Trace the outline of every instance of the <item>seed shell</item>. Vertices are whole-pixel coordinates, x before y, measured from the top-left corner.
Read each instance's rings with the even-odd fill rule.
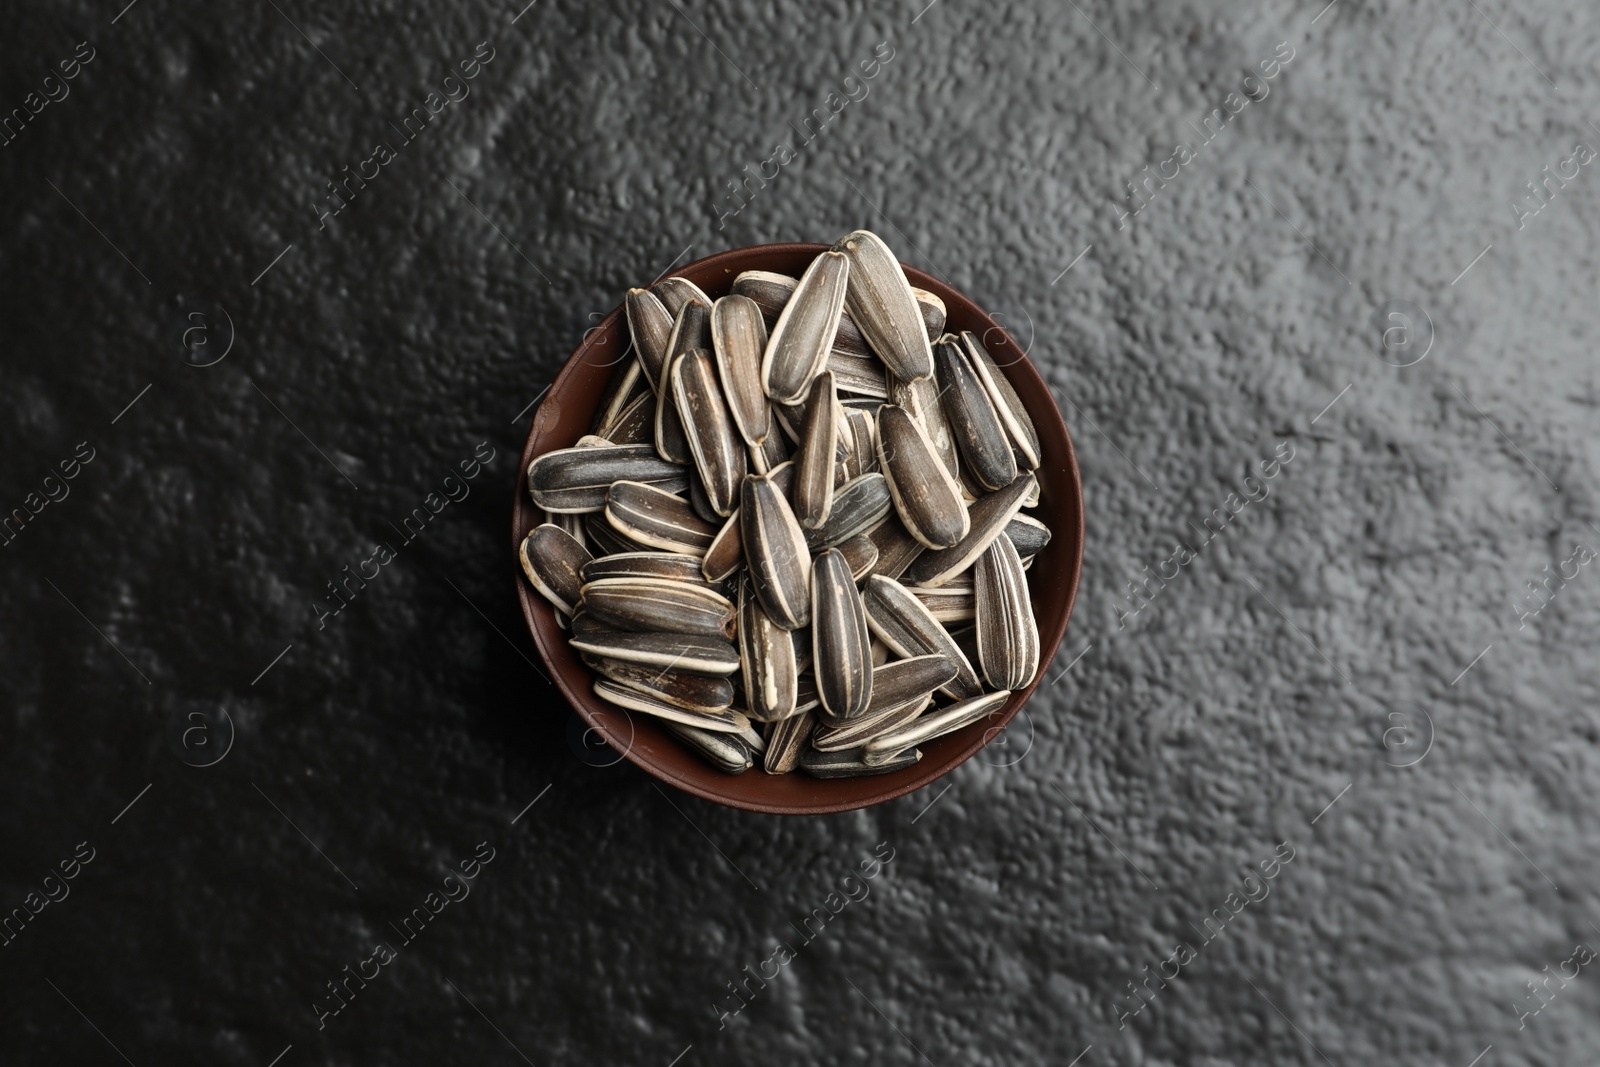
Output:
[[[896,580],[879,575],[872,575],[867,579],[862,593],[870,631],[897,654],[904,657],[938,654],[947,657],[956,667],[956,676],[939,690],[953,699],[962,700],[979,695],[982,687],[970,660],[942,624],[938,622],[916,597]]]
[[[1010,690],[1023,689],[1038,671],[1040,658],[1040,639],[1021,560],[1009,539],[1003,535],[994,539],[974,565],[978,653],[984,676],[994,687]]]
[[[775,402],[794,404],[805,398],[815,377],[822,369],[830,352],[848,287],[850,263],[843,254],[826,252],[817,257],[804,274],[773,328],[763,357],[762,372],[765,391]]]
[[[899,705],[891,705],[877,712],[870,711],[860,719],[840,726],[820,725],[812,737],[812,745],[819,751],[836,751],[861,747],[877,736],[894,730],[916,719],[930,701],[930,697],[925,696]]]
[[[719,638],[682,634],[613,632],[575,635],[570,643],[576,651],[626,662],[715,676],[728,676],[740,668],[738,654],[733,642]]]
[[[625,630],[695,634],[732,638],[735,633],[735,608],[728,599],[705,585],[660,578],[609,578],[587,583],[581,589],[582,602],[588,612],[601,621]]]
[[[945,412],[963,459],[963,473],[969,474],[986,489],[995,490],[1010,484],[1017,477],[1018,468],[1010,437],[964,346],[948,333],[934,347],[940,389]]]
[[[811,620],[810,582],[810,557],[804,534],[774,476],[747,476],[742,486],[741,529],[744,552],[754,589],[768,615],[782,628],[791,630],[808,625]]]
[[[732,775],[741,774],[755,765],[751,747],[741,734],[713,732],[671,721],[664,723],[667,729],[719,770]]]
[[[548,523],[539,526],[529,533],[520,546],[519,555],[524,572],[535,589],[562,612],[571,615],[579,599],[582,569],[592,557],[582,544],[559,525]]]
[[[733,687],[729,679],[634,664],[599,656],[584,656],[585,662],[599,674],[618,685],[632,689],[674,706],[703,713],[715,713],[729,709],[733,701]]]
[[[720,387],[711,355],[702,349],[693,349],[677,361],[672,372],[674,399],[685,430],[690,451],[711,507],[717,515],[726,518],[737,506],[739,487],[746,473],[746,451],[744,443],[737,435]]]
[[[908,748],[957,731],[987,718],[1002,707],[1011,694],[1006,691],[997,691],[951,705],[932,714],[924,716],[896,730],[881,734],[865,744],[863,760],[868,766],[892,761],[900,753]]]
[[[674,317],[680,313],[683,307],[692,302],[698,302],[708,307],[713,303],[705,292],[694,283],[685,278],[674,276],[661,279],[652,286],[650,291],[659,298],[669,313]]]
[[[828,549],[815,559],[812,570],[812,641],[818,690],[823,706],[836,721],[856,719],[865,712],[872,698],[873,682],[869,633],[861,597],[842,554],[834,549]]]
[[[1032,473],[1022,476],[1002,490],[982,496],[968,508],[970,518],[968,534],[951,548],[919,555],[906,569],[903,576],[908,584],[932,587],[941,585],[968,569],[988,546],[1005,531],[1023,505],[1028,494],[1037,483]]]
[[[900,264],[883,240],[869,231],[857,230],[840,239],[833,247],[850,259],[850,275],[846,306],[873,352],[899,377],[907,379],[931,376],[934,369],[925,322],[915,296]]]
[[[583,567],[582,578],[585,583],[614,578],[657,578],[708,586],[701,573],[702,560],[694,555],[653,551],[641,551],[613,554],[594,559]]]
[[[729,412],[744,442],[751,448],[760,448],[772,429],[770,404],[763,390],[761,364],[767,341],[767,329],[759,306],[752,300],[742,295],[730,295],[718,299],[712,307],[710,326],[717,367]]]
[[[634,352],[652,391],[658,391],[675,317],[653,292],[643,289],[629,289],[625,297],[624,305]]]
[[[880,473],[871,473],[850,481],[836,488],[828,518],[820,528],[805,532],[804,537],[807,544],[813,551],[836,545],[852,537],[868,532],[889,515],[893,507],[891,495],[884,476]]]
[[[839,406],[832,372],[824,371],[813,383],[807,407],[793,492],[794,511],[804,529],[818,529],[827,518],[833,502],[836,446],[839,434]]]
[[[807,749],[816,724],[815,715],[810,712],[804,712],[770,724],[763,769],[770,774],[789,774],[796,769]]]
[[[921,752],[915,749],[905,751],[878,765],[868,765],[862,759],[863,749],[853,749],[836,752],[819,752],[813,747],[801,759],[801,770],[810,776],[824,779],[858,777],[887,773],[915,765],[921,759]]]
[[[682,466],[664,461],[647,445],[617,445],[608,447],[575,447],[548,452],[533,460],[526,474],[533,502],[547,511],[577,513],[604,510],[609,487],[616,481],[625,480],[649,484],[670,493],[687,488],[687,472]]]
[[[743,672],[743,683],[749,717],[758,721],[778,721],[796,714],[799,674],[794,645],[789,632],[773,623],[745,582],[741,585],[738,636]]]
[[[605,511],[608,522],[627,537],[644,545],[665,551],[703,556],[717,531],[696,514],[690,504],[682,498],[641,482],[617,481],[609,489]]]
[[[955,545],[969,532],[969,516],[958,485],[940,459],[933,443],[923,428],[905,408],[890,404],[880,409],[878,416],[878,455],[897,513],[908,532],[926,547],[937,550]]]
[[[1015,449],[1019,465],[1028,470],[1039,468],[1042,456],[1041,443],[1036,428],[1019,395],[1004,373],[973,332],[965,330],[960,337],[967,351],[972,367],[983,384],[1001,420],[1005,425]]]

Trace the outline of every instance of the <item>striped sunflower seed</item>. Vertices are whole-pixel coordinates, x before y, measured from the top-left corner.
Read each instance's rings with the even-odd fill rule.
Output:
[[[674,276],[661,279],[652,286],[650,291],[658,297],[671,315],[675,318],[688,303],[697,302],[709,307],[712,302],[705,292],[694,283],[686,278]]]
[[[763,357],[762,372],[765,391],[775,402],[794,404],[805,398],[815,377],[822,369],[830,352],[848,285],[850,264],[844,255],[826,251],[815,259],[803,276],[772,329]]]
[[[944,624],[973,620],[976,614],[975,593],[972,586],[952,583],[937,587],[908,587],[908,591],[912,592],[938,621]]]
[[[907,531],[897,515],[890,514],[884,521],[870,531],[868,535],[878,550],[878,557],[871,573],[898,579],[911,564],[925,551],[924,546]]]
[[[764,770],[770,774],[788,774],[796,769],[808,747],[816,722],[814,713],[804,712],[770,724],[764,761]]]
[[[818,529],[827,518],[833,502],[836,447],[839,435],[839,409],[833,375],[825,370],[815,379],[809,397],[793,491],[794,513],[804,529]]]
[[[1003,535],[994,539],[974,566],[977,634],[979,657],[985,678],[996,688],[1015,690],[1024,688],[1038,671],[1040,659],[1040,638],[1021,561],[1009,539]]]
[[[1018,514],[1005,527],[1006,536],[1012,541],[1025,565],[1047,545],[1051,538],[1051,531],[1043,522],[1031,516]]]
[[[695,674],[683,671],[667,670],[595,656],[585,656],[585,662],[596,672],[616,684],[686,710],[709,714],[729,710],[733,701],[733,686],[727,678]]]
[[[599,403],[591,427],[593,434],[615,441],[610,431],[625,410],[640,397],[653,391],[649,384],[637,359],[625,359],[617,364]]]
[[[749,298],[758,305],[768,329],[775,323],[798,283],[798,279],[790,275],[761,270],[742,271],[732,282],[731,293]]]
[[[780,429],[774,428],[768,432],[759,449],[750,449],[750,470],[754,473],[764,473],[769,472],[789,460],[789,447],[787,438]]]
[[[739,487],[746,473],[746,448],[736,431],[723,396],[711,355],[696,348],[680,358],[674,366],[672,382],[677,409],[684,422],[689,448],[712,509],[717,515],[725,518],[737,507]]]
[[[1018,470],[1009,435],[963,346],[951,335],[947,335],[934,346],[940,390],[946,416],[960,450],[964,474],[969,474],[986,489],[995,490],[1010,484],[1017,476]]]
[[[663,461],[649,445],[618,445],[609,447],[568,448],[545,453],[532,461],[527,471],[527,483],[534,503],[548,512],[591,512],[604,510],[610,485],[619,480],[646,483],[669,493],[687,489],[687,472],[682,466]]]
[[[870,711],[860,719],[838,726],[829,726],[824,718],[812,737],[812,746],[819,751],[826,752],[859,748],[881,734],[895,730],[917,718],[930,701],[931,697],[926,696],[898,705],[891,705],[877,712]]]
[[[782,628],[792,630],[808,625],[811,620],[810,583],[810,557],[803,532],[792,511],[788,500],[778,487],[773,476],[746,476],[742,487],[741,530],[744,553],[755,592],[769,616]]]
[[[848,443],[848,454],[844,462],[848,480],[878,471],[880,467],[877,452],[876,413],[854,408],[846,408],[841,438]]]
[[[745,582],[740,591],[738,636],[743,672],[743,682],[749,717],[758,721],[777,721],[793,716],[796,712],[799,676],[794,644],[790,634],[771,620]]]
[[[852,537],[868,532],[892,511],[892,500],[884,475],[872,472],[836,488],[827,520],[817,529],[805,532],[805,541],[810,548],[816,550],[836,545]]]
[[[982,693],[982,686],[969,658],[960,648],[942,624],[938,622],[916,597],[897,581],[880,575],[872,575],[867,580],[862,594],[870,631],[902,658],[934,654],[942,655],[951,661],[958,673],[939,691],[956,700],[968,699]]]
[[[701,563],[701,575],[710,582],[722,582],[731,577],[744,562],[741,509],[735,508],[712,540]]]
[[[889,402],[904,408],[928,435],[951,478],[958,478],[960,471],[958,446],[942,406],[937,379],[931,378],[904,380],[891,376],[888,380]]]
[[[580,606],[570,619],[570,628],[574,637],[602,635],[620,633],[617,629],[594,619]],[[583,658],[587,662],[592,658],[584,654]]]
[[[614,422],[606,427],[606,434],[616,445],[653,444],[657,400],[654,391],[646,390],[635,397],[617,416]]]
[[[872,572],[878,558],[878,550],[868,535],[861,534],[847,539],[834,546],[844,558],[853,579],[859,582]]]
[[[609,488],[605,511],[608,522],[627,537],[638,543],[665,551],[703,556],[717,531],[696,514],[690,504],[682,498],[641,482],[617,481]]]
[[[812,641],[818,689],[823,706],[835,720],[846,721],[857,718],[866,711],[872,698],[873,683],[869,633],[861,597],[842,554],[834,549],[827,549],[815,559],[812,569]]]
[[[924,321],[911,287],[900,264],[883,240],[869,231],[857,230],[840,239],[833,247],[849,259],[849,281],[846,306],[873,352],[899,377],[906,379],[927,377],[933,374],[934,368]]]
[[[713,676],[727,676],[739,669],[739,657],[733,642],[724,639],[699,635],[625,632],[620,631],[575,635],[570,642],[575,651],[620,661]]]
[[[854,356],[841,353],[836,348],[829,356],[826,367],[835,374],[838,388],[841,393],[886,400],[889,396],[887,381],[883,365],[874,358],[866,356]]]
[[[1037,469],[1042,461],[1041,443],[1037,430],[1020,397],[1004,373],[973,332],[965,330],[961,335],[961,340],[968,353],[971,365],[987,392],[1012,441],[1019,465],[1026,470]]]
[[[686,465],[690,464],[693,458],[686,430],[677,405],[675,391],[670,388],[665,388],[657,394],[655,414],[654,439],[656,450],[662,458],[671,462]],[[675,358],[670,357],[664,367],[664,384],[671,384],[676,368],[684,357],[680,356]]]
[[[911,722],[899,729],[881,734],[864,745],[863,762],[870,766],[891,762],[910,747],[941,737],[987,719],[1003,706],[1011,694],[1005,691],[997,691],[957,703]]]
[[[710,586],[701,573],[702,561],[695,555],[654,551],[639,551],[613,554],[594,559],[585,565],[582,572],[582,581],[586,583],[615,578],[655,578]]]
[[[754,756],[749,743],[740,733],[718,733],[674,722],[665,722],[667,729],[718,769],[731,775],[742,774],[754,765]]]
[[[547,523],[539,526],[529,533],[520,546],[519,555],[524,572],[532,586],[560,611],[571,616],[580,597],[582,569],[592,558],[584,546],[557,524]]]
[[[947,310],[944,301],[936,295],[923,289],[913,287],[912,292],[923,318],[927,335],[930,342],[943,335],[947,316]]]
[[[555,513],[549,517],[551,522],[560,527],[570,536],[587,550],[588,546],[585,530],[585,516],[580,513]]]
[[[863,749],[853,749],[836,752],[819,752],[813,747],[801,759],[801,770],[810,776],[822,779],[858,777],[888,773],[915,765],[921,759],[921,752],[915,749],[908,750],[881,764],[869,765],[862,760]]]
[[[927,548],[938,550],[954,545],[969,532],[969,516],[958,485],[944,465],[927,433],[905,408],[890,403],[879,410],[877,427],[879,459],[899,517],[908,532]]]
[[[608,521],[603,511],[584,514],[586,539],[593,545],[596,554],[602,556],[650,551],[650,547],[635,541],[619,531]]]
[[[712,635],[732,638],[735,633],[735,608],[728,599],[706,585],[659,578],[609,578],[587,583],[581,587],[581,598],[586,611],[601,621],[625,630]]]
[[[952,547],[918,556],[906,569],[903,576],[908,584],[931,587],[942,585],[953,577],[966,571],[992,542],[1003,533],[1017,515],[1036,480],[1032,473],[1023,475],[1010,485],[998,492],[986,494],[973,503],[968,510],[970,518],[968,534]]]
[[[767,330],[758,305],[746,296],[730,295],[717,300],[712,308],[710,326],[717,367],[730,414],[744,442],[752,449],[760,449],[773,428],[770,405],[763,388],[761,365],[767,341]]]
[[[658,392],[675,317],[665,306],[656,295],[647,290],[635,288],[629,290],[625,296],[624,305],[634,351],[652,392]]]

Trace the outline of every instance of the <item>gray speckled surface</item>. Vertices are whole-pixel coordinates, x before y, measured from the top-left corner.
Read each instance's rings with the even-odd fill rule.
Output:
[[[43,506],[3,547],[0,908],[40,908],[1,939],[0,1061],[89,1064],[714,1063],[1448,1064],[1582,1064],[1600,1055],[1596,857],[1596,436],[1594,165],[1598,23],[1581,4],[1176,3],[692,4],[216,5],[117,1],[7,10],[0,109],[68,92],[0,138],[5,358],[0,508]],[[936,786],[876,810],[803,821],[721,810],[576,756],[564,710],[527,661],[504,540],[506,490],[531,403],[580,334],[631,285],[722,247],[831,237],[861,224],[1002,315],[1057,387],[1083,463],[1090,539],[1078,612],[1042,691],[1004,740]],[[362,560],[483,443],[494,456],[348,607],[318,623],[323,584]],[[770,158],[810,110],[853,88],[854,99],[734,214],[726,183]],[[492,58],[411,142],[395,128],[481,41]],[[399,147],[337,218],[318,229],[325,184],[383,142]],[[483,841],[494,858],[409,942],[397,927]],[[325,987],[385,939],[396,953],[336,1016]],[[735,1015],[727,986],[785,940],[798,954]],[[868,889],[805,945],[792,924],[859,884]],[[1563,569],[1574,575],[1537,615],[1523,583]],[[1148,167],[1171,177],[1129,218],[1126,186]],[[1572,159],[1537,213],[1519,186]],[[44,80],[83,40],[94,54],[69,83]],[[894,856],[867,884],[844,880],[883,841]],[[893,54],[866,84],[843,84],[881,41]],[[69,483],[45,480],[82,442],[94,456]],[[1294,55],[1266,83],[1244,79],[1282,43]],[[1215,107],[1237,112],[1213,138],[1196,129]],[[1270,481],[1245,481],[1262,460],[1293,453]],[[1236,491],[1223,534],[1196,530]],[[1242,865],[1275,874],[1242,898]],[[1198,930],[1213,907],[1231,918],[1210,941]]]

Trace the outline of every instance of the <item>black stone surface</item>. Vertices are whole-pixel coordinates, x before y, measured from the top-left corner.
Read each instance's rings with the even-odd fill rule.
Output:
[[[0,1062],[250,1065],[451,1063],[1578,1064],[1600,1055],[1596,830],[1596,361],[1596,17],[1588,5],[1140,2],[931,3],[309,4],[104,2],[8,6],[0,35],[0,115],[25,109],[2,139],[0,508],[36,508],[2,546],[0,910],[23,909],[1,939]],[[627,286],[719,249],[773,240],[826,240],[861,225],[1003,315],[1058,390],[1084,465],[1090,540],[1079,610],[1042,691],[1008,735],[942,783],[880,809],[805,821],[716,809],[584,751],[520,628],[504,526],[515,451],[554,368]],[[409,940],[401,921],[481,846],[493,859]],[[381,544],[396,553],[337,615],[324,587]],[[382,144],[394,153],[331,221],[326,187]],[[476,75],[408,141],[400,123],[476,52]],[[795,926],[847,887],[866,888],[807,943]],[[746,967],[779,971],[739,1010],[728,989]],[[447,489],[456,495],[407,543],[401,520]],[[337,1015],[325,983],[377,969]],[[866,883],[844,879],[879,846],[894,858]],[[809,144],[795,131],[814,107],[828,120]]]

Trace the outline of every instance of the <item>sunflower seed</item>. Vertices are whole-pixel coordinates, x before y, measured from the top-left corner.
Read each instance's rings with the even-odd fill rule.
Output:
[[[634,352],[652,391],[658,391],[675,317],[664,305],[656,295],[647,290],[635,288],[627,291],[624,304]]]
[[[1012,541],[1024,563],[1028,562],[1049,543],[1051,536],[1050,528],[1036,518],[1018,513],[1005,528],[1005,533]]]
[[[607,519],[603,511],[584,514],[586,538],[593,545],[597,555],[603,557],[619,554],[630,554],[640,552],[651,551],[650,547],[635,541],[618,531]]]
[[[913,656],[884,663],[873,670],[873,696],[866,713],[870,715],[926,697],[950,684],[956,677],[958,669],[954,661],[942,654],[934,653]]]
[[[839,392],[885,400],[889,396],[886,376],[882,364],[872,357],[847,355],[839,352],[836,348],[829,356],[826,367],[835,374]]]
[[[772,430],[770,404],[763,390],[761,364],[767,341],[767,330],[758,305],[748,297],[732,295],[718,299],[711,310],[710,326],[717,367],[730,414],[745,443],[753,449],[760,448]]]
[[[736,276],[731,288],[731,293],[752,299],[761,311],[766,325],[770,328],[776,321],[798,282],[796,277],[769,271],[754,270],[742,272]]]
[[[546,453],[532,461],[526,474],[533,502],[548,512],[590,512],[603,510],[609,488],[616,481],[625,480],[649,484],[669,493],[687,488],[687,473],[682,466],[663,461],[649,445],[618,445],[609,447],[567,448]]]
[[[879,458],[898,515],[908,532],[926,547],[933,549],[947,548],[956,543],[969,532],[969,517],[958,485],[942,463],[928,434],[906,409],[890,404],[880,409],[878,419],[878,446]]]
[[[821,706],[821,701],[816,682],[814,671],[805,670],[801,673],[797,689],[796,704],[796,714],[809,713],[819,713]]]
[[[789,460],[789,448],[787,438],[781,430],[773,429],[768,433],[759,449],[750,449],[750,458],[749,471],[755,473],[767,473]]]
[[[960,702],[918,719],[896,730],[881,734],[865,744],[863,762],[870,766],[891,762],[902,752],[908,748],[951,733],[988,718],[1002,707],[1011,694],[1005,691],[998,691]]]
[[[844,421],[841,428],[841,438],[848,443],[848,453],[844,464],[849,480],[880,470],[877,456],[876,415],[863,410],[846,408],[844,412]]]
[[[657,453],[664,459],[675,463],[688,465],[693,459],[684,425],[678,408],[674,391],[669,388],[658,393],[655,412],[654,441]],[[671,381],[676,367],[683,357],[670,358],[664,368],[667,383]]]
[[[782,628],[792,630],[806,625],[811,621],[810,584],[810,557],[803,532],[786,498],[775,483],[774,476],[747,476],[742,486],[741,529],[744,553],[755,592],[769,616]]]
[[[611,578],[587,583],[580,590],[585,610],[601,621],[625,630],[712,635],[733,638],[735,631],[734,606],[728,599],[705,585],[658,578]]]
[[[823,779],[857,777],[887,773],[915,765],[921,758],[920,751],[913,749],[896,755],[893,759],[878,765],[867,765],[861,758],[863,750],[859,748],[836,752],[819,752],[813,747],[802,757],[801,770],[810,776]]]
[[[871,572],[878,559],[878,549],[867,535],[857,535],[834,546],[844,557],[853,579],[859,581]]]
[[[637,359],[627,359],[618,363],[609,380],[606,390],[597,406],[595,417],[591,425],[594,434],[611,439],[611,430],[624,411],[641,396],[653,392]]]
[[[587,550],[588,546],[585,531],[585,515],[578,513],[556,513],[548,517],[549,521],[560,527],[570,536]]]
[[[848,257],[850,265],[846,306],[873,352],[899,377],[909,379],[931,376],[934,370],[925,321],[900,264],[883,240],[869,231],[857,230],[836,242],[834,249]]]
[[[891,513],[884,521],[870,531],[868,535],[878,550],[878,557],[872,572],[891,578],[899,578],[905,571],[926,549],[907,531],[897,515]]]
[[[865,712],[872,698],[873,674],[870,664],[870,637],[861,598],[842,554],[835,549],[828,549],[815,559],[812,569],[812,639],[818,688],[823,706],[834,719],[843,721],[857,718]]]
[[[904,408],[929,436],[941,461],[952,478],[958,478],[960,471],[958,446],[943,409],[936,378],[904,380],[891,375],[888,380],[888,401]]]
[[[871,473],[850,481],[834,490],[834,497],[827,521],[820,528],[804,533],[807,546],[816,550],[835,545],[859,534],[865,533],[885,518],[892,509],[892,499],[884,476],[879,473]]]
[[[743,669],[743,682],[749,717],[760,722],[780,720],[795,715],[799,674],[794,645],[789,633],[773,623],[745,582],[741,584],[738,637]]]
[[[571,644],[575,651],[620,661],[714,676],[728,676],[740,668],[738,654],[733,642],[724,639],[697,635],[654,633],[615,632],[574,635]]]
[[[700,675],[682,671],[668,670],[591,655],[584,657],[587,664],[600,675],[622,687],[634,690],[674,706],[703,713],[715,713],[729,710],[733,701],[733,686],[727,678]]]
[[[650,291],[659,298],[670,314],[676,317],[687,303],[696,301],[709,307],[712,301],[703,290],[687,278],[673,276],[660,279],[652,285]]]
[[[687,501],[652,486],[633,481],[613,482],[608,492],[605,517],[616,529],[632,540],[663,551],[703,556],[717,531],[696,514]]]
[[[701,564],[701,575],[710,582],[722,582],[732,576],[742,565],[744,561],[741,514],[741,509],[735,508],[714,537]]]
[[[964,471],[968,472],[985,488],[993,490],[1009,485],[1017,476],[1018,469],[1009,434],[964,347],[953,335],[946,334],[934,347],[940,390],[946,416],[960,450]]]
[[[892,731],[915,719],[932,699],[927,695],[902,704],[888,706],[880,711],[868,713],[860,719],[840,726],[830,726],[824,718],[812,737],[812,745],[819,751],[837,751],[860,747],[881,734]]]
[[[641,551],[608,555],[591,561],[583,567],[582,578],[584,583],[616,578],[655,578],[711,586],[702,576],[700,558],[687,554],[652,551]]]
[[[580,606],[570,619],[570,628],[574,637],[596,636],[619,633],[617,629],[594,619]],[[594,657],[585,655],[581,657],[587,662]]]
[[[822,369],[830,352],[849,281],[849,263],[845,256],[834,252],[825,252],[817,257],[806,271],[773,328],[763,355],[762,371],[765,393],[775,401],[792,405],[805,398],[815,377]]]
[[[950,660],[956,668],[956,676],[939,690],[953,699],[962,700],[976,696],[983,690],[969,658],[960,648],[942,624],[938,622],[916,597],[897,581],[880,575],[872,575],[866,581],[863,593],[868,625],[872,632],[897,654],[906,658],[936,653]]]
[[[935,619],[943,624],[973,620],[976,614],[974,589],[969,585],[948,584],[940,587],[907,587],[928,609]]]
[[[944,301],[936,295],[920,288],[912,287],[912,293],[918,304],[930,342],[943,335],[947,316],[947,310]]]
[[[744,443],[738,438],[721,390],[710,353],[695,348],[676,361],[672,371],[672,387],[678,412],[683,419],[689,448],[712,509],[724,519],[736,506],[739,486],[746,472],[746,452]]]
[[[991,685],[1008,690],[1022,689],[1032,680],[1039,668],[1040,638],[1022,565],[1015,548],[1004,535],[994,539],[974,565],[978,651],[984,675]]]
[[[763,769],[770,774],[786,774],[796,769],[806,751],[816,723],[814,713],[806,712],[772,723],[769,728]]]
[[[984,387],[1011,439],[1020,466],[1029,470],[1036,469],[1040,464],[1042,455],[1040,439],[1035,426],[1015,388],[972,331],[963,331],[961,338],[969,356],[971,365]]]
[[[750,297],[757,303],[769,328],[777,319],[797,284],[797,279],[792,276],[758,270],[743,272],[735,278],[732,288],[734,293]],[[873,353],[847,310],[842,315],[834,341],[833,354],[848,357],[870,357]],[[913,287],[911,291],[916,299],[930,342],[945,333],[946,307],[942,299],[928,291]]]
[[[920,555],[906,568],[903,575],[907,584],[932,587],[941,585],[969,568],[979,556],[1013,521],[1036,480],[1032,473],[1023,475],[1010,485],[997,492],[984,495],[969,507],[969,532],[963,539],[950,548]]]
[[[836,450],[839,429],[837,395],[832,372],[824,371],[815,379],[809,398],[793,492],[795,514],[804,529],[818,529],[827,518],[833,502]]]
[[[719,770],[732,775],[744,773],[754,765],[754,758],[749,743],[738,733],[717,733],[674,722],[666,722],[667,729]]]
[[[618,415],[613,423],[607,427],[607,434],[616,445],[648,444],[653,446],[657,399],[653,391],[646,390],[635,397]]]
[[[535,589],[562,612],[571,615],[578,600],[581,570],[591,557],[587,550],[574,538],[558,525],[548,523],[535,527],[520,544],[519,557],[526,576]]]

